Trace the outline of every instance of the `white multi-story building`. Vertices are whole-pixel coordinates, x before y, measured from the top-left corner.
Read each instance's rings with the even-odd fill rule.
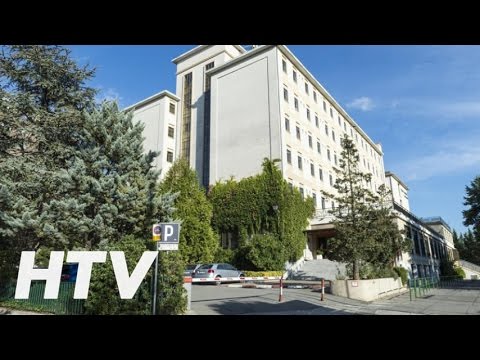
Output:
[[[177,129],[177,118],[179,98],[168,91],[163,91],[128,107],[123,111],[133,111],[133,121],[143,123],[145,127],[143,132],[144,138],[144,152],[153,151],[160,153],[155,159],[153,165],[155,169],[161,171],[160,176],[161,180],[171,167],[175,158]]]
[[[386,172],[386,181],[387,187],[391,190],[393,211],[396,216],[396,221],[400,230],[404,230],[404,236],[412,240],[413,244],[411,252],[398,254],[395,260],[397,266],[401,266],[408,270],[411,278],[416,277],[422,277],[439,276],[440,262],[443,260],[458,260],[458,252],[454,247],[452,233],[451,229],[441,217],[425,218],[420,218],[414,215],[410,210],[408,195],[408,187],[394,174],[390,172]]]
[[[173,61],[176,66],[176,95],[164,91],[128,108],[134,110],[134,118],[145,123],[146,150],[161,151],[161,160],[156,165],[165,174],[176,157],[185,157],[197,172],[200,181],[205,187],[233,177],[240,179],[260,173],[263,158],[280,159],[280,168],[285,179],[290,185],[298,188],[303,195],[313,197],[316,205],[316,214],[307,230],[307,246],[304,255],[306,259],[316,258],[317,249],[327,246],[327,239],[335,234],[328,210],[336,205],[321,195],[321,191],[336,192],[333,187],[341,153],[341,139],[348,135],[354,142],[360,155],[360,170],[372,174],[372,180],[367,186],[374,191],[386,181],[385,176],[382,146],[372,141],[351,117],[305,67],[285,45],[268,45],[254,46],[248,51],[239,45],[201,45],[177,57]],[[392,190],[394,202],[407,212],[398,218],[410,224],[407,188],[395,175],[387,172],[387,184]],[[432,272],[437,264],[415,258],[415,252],[411,259],[415,264],[432,266]],[[427,238],[436,236],[437,231],[427,226],[425,230]]]
[[[237,179],[259,174],[263,158],[280,159],[280,167],[286,181],[299,189],[302,194],[313,197],[317,208],[317,214],[311,222],[306,258],[315,257],[316,251],[323,239],[331,235],[332,226],[326,210],[335,205],[321,195],[321,190],[332,192],[341,152],[341,138],[347,135],[353,139],[359,150],[361,169],[372,174],[371,189],[376,190],[384,181],[383,153],[380,145],[374,143],[350,116],[292,53],[288,48],[282,45],[259,45],[248,51],[237,45],[203,45],[188,52],[173,60],[177,67],[177,95],[180,99],[180,108],[178,121],[177,153],[188,158],[192,167],[196,169],[204,186],[233,177]]]

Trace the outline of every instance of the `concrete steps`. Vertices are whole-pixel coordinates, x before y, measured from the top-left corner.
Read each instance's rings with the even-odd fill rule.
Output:
[[[315,260],[306,261],[301,269],[295,272],[288,278],[293,280],[314,281],[319,281],[322,277],[326,280],[336,280],[338,276],[346,276],[346,271],[345,264],[333,261],[326,259],[319,259]]]

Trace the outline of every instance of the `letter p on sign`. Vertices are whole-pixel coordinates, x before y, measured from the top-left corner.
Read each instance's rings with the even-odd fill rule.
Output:
[[[158,225],[161,225],[161,240],[157,244],[159,250],[178,250],[179,237],[180,229],[180,223],[164,223]]]

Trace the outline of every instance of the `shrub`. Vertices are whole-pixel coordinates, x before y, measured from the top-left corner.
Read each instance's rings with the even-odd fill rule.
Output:
[[[220,247],[219,247],[216,252],[214,258],[214,263],[226,263],[233,264],[234,262],[234,251],[231,249],[224,249]]]
[[[279,270],[283,269],[286,261],[284,254],[285,253],[281,243],[278,238],[278,237],[272,234],[266,234],[262,235],[254,235],[246,244],[244,249],[245,253],[245,259],[252,265],[252,269],[262,271]]]
[[[454,269],[455,274],[460,278],[463,279],[465,279],[466,275],[463,269],[464,268],[458,267],[460,266],[455,266]]]
[[[248,277],[270,277],[281,276],[283,275],[283,271],[244,271],[245,276]]]
[[[406,285],[408,281],[408,273],[407,269],[406,269],[402,267],[394,267],[393,269],[400,277],[402,281],[402,285]]]

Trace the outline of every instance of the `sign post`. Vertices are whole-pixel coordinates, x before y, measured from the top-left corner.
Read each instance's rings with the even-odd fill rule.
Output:
[[[152,240],[156,242],[157,250],[158,251],[178,250],[179,237],[180,231],[180,223],[160,223],[158,224],[154,224],[152,228]],[[152,315],[156,315],[157,286],[158,280],[158,255],[155,260],[155,267],[153,279],[154,283],[153,290]]]

